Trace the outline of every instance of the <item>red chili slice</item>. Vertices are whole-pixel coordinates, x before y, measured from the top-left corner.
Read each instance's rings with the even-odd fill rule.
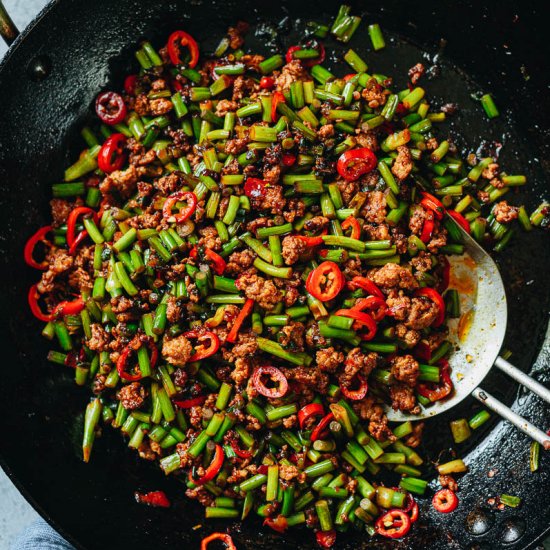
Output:
[[[38,302],[41,296],[37,288],[37,284],[30,286],[28,294],[28,302],[32,313],[39,321],[49,322],[65,315],[78,315],[85,307],[84,301],[80,297],[72,301],[63,301],[57,304],[51,313],[47,314],[42,311]]]
[[[230,535],[223,533],[216,532],[203,539],[202,538],[200,550],[207,550],[209,543],[213,541],[218,540],[222,541],[226,546],[226,550],[237,550],[237,549]]]
[[[421,341],[413,348],[412,353],[415,358],[420,361],[429,361],[432,354],[430,346],[425,342]]]
[[[280,533],[284,533],[288,527],[287,519],[283,516],[280,515],[275,518],[267,518],[264,520],[263,525],[267,526],[276,531]]]
[[[314,236],[296,235],[299,239],[305,242],[308,247],[313,247],[317,246],[322,245],[324,241],[323,242],[322,236],[328,234],[328,228],[325,227],[318,236]]]
[[[271,118],[272,122],[276,122],[277,120],[277,105],[280,103],[285,103],[285,97],[283,93],[278,91],[277,91],[273,93],[272,101],[271,114]]]
[[[372,316],[365,312],[353,309],[341,309],[336,312],[335,315],[348,317],[354,319],[363,326],[367,328],[367,334],[361,334],[361,340],[371,340],[376,335],[377,329],[377,325]]]
[[[132,95],[134,95],[136,90],[138,76],[134,74],[130,75],[129,75],[125,78],[123,87],[127,94]]]
[[[370,310],[370,314],[376,322],[380,322],[386,315],[388,308],[386,303],[384,299],[377,296],[372,296],[372,295],[365,298],[360,298],[356,303],[351,309],[353,310],[362,311],[366,309]]]
[[[223,258],[218,254],[212,250],[207,248],[203,250],[205,255],[212,263],[212,265],[217,275],[222,275],[224,272],[227,264]],[[197,258],[198,252],[197,246],[194,246],[189,253],[189,257],[194,259]]]
[[[69,248],[69,255],[73,256],[75,255],[78,248],[83,241],[84,241],[88,234],[87,230],[84,229],[78,234],[73,243]]]
[[[154,368],[157,362],[158,356],[158,351],[152,338],[148,337],[141,337],[136,340],[140,345],[135,349],[134,344],[135,339],[123,350],[118,359],[116,367],[120,378],[127,381],[134,382],[142,379],[142,375],[139,367],[136,367],[133,375],[127,372],[127,365],[130,355],[143,345],[147,345],[149,348],[151,353],[150,362],[151,368]]]
[[[121,133],[115,133],[106,140],[100,149],[97,160],[99,169],[106,173],[110,173],[121,169],[125,162],[124,147],[127,141],[125,136]]]
[[[458,499],[455,493],[449,489],[445,488],[436,492],[432,500],[432,504],[437,511],[441,513],[449,513],[455,510],[459,503]]]
[[[254,178],[248,177],[244,185],[244,191],[246,196],[254,201],[262,200],[265,196],[266,192],[266,182],[259,178]]]
[[[227,337],[226,338],[226,342],[235,343],[238,336],[239,331],[243,323],[246,318],[251,313],[254,306],[254,300],[250,299],[247,299],[243,307],[239,313]]]
[[[263,76],[260,80],[260,88],[267,90],[272,90],[275,85],[275,81],[273,77],[267,76]]]
[[[252,451],[248,450],[244,450],[240,448],[238,443],[237,440],[233,439],[230,443],[232,448],[235,453],[239,458],[246,459],[252,457],[253,455]]]
[[[434,219],[430,218],[426,218],[423,225],[420,237],[421,241],[425,244],[429,243],[431,239],[435,225]]]
[[[345,283],[344,277],[339,267],[335,262],[329,261],[323,261],[316,269],[312,270],[307,279],[306,284],[307,291],[313,296],[323,302],[334,299],[340,292],[343,288]]]
[[[356,181],[360,176],[370,172],[374,169],[377,163],[376,156],[372,150],[366,147],[361,148],[357,148],[346,151],[340,156],[337,162],[337,171],[343,178],[349,181]]]
[[[34,251],[38,243],[42,242],[48,245],[52,244],[44,238],[48,233],[52,231],[52,226],[44,226],[36,231],[28,240],[24,248],[24,260],[31,268],[42,270],[47,270],[48,266],[48,262],[45,260],[39,263],[34,258]]]
[[[348,73],[350,74],[346,74],[343,78],[346,82],[353,78],[358,74],[356,73]]]
[[[294,53],[303,49],[318,49],[319,53],[318,57],[307,59],[300,59],[300,61],[303,66],[308,68],[323,62],[326,54],[325,49],[322,43],[318,43],[315,41],[310,41],[305,44],[305,48],[297,45],[289,47],[286,53],[285,58],[286,64],[290,63],[295,60]]]
[[[410,493],[406,493],[406,505],[402,508],[404,512],[410,514],[411,523],[417,522],[419,511],[418,505],[413,497]]]
[[[315,416],[325,416],[324,407],[319,403],[310,403],[302,408],[298,413],[298,418],[299,424],[301,429],[303,429],[306,421],[311,418]]]
[[[311,442],[315,441],[322,438],[329,425],[335,418],[333,412],[327,414],[312,431],[310,438]]]
[[[127,109],[122,96],[114,92],[108,91],[109,92],[104,92],[97,97],[95,105],[96,114],[101,120],[103,122],[108,125],[114,125],[122,122],[125,118],[127,113]]]
[[[272,366],[259,366],[254,372],[252,376],[252,382],[255,389],[262,395],[269,398],[279,398],[284,396],[288,390],[288,381],[282,372],[278,369]],[[262,376],[267,376],[278,385],[275,388],[267,387],[262,380]]]
[[[355,276],[349,284],[350,288],[354,290],[358,287],[363,289],[367,291],[371,295],[377,296],[385,300],[384,294],[382,292],[374,282],[367,278],[359,276]]]
[[[197,397],[185,400],[174,400],[173,402],[178,408],[183,409],[190,409],[190,408],[202,405],[206,401],[207,397],[203,395]]]
[[[287,167],[291,167],[295,164],[297,159],[296,155],[289,153],[284,153],[282,156],[282,164]]]
[[[368,391],[368,384],[366,379],[357,373],[354,378],[359,382],[359,387],[353,390],[345,386],[339,385],[343,395],[348,399],[356,401],[364,399]]]
[[[446,256],[441,256],[441,262],[442,266],[441,271],[441,279],[436,287],[437,291],[441,294],[448,288],[450,280],[450,276],[451,266]]]
[[[443,399],[449,395],[453,388],[453,383],[450,377],[450,369],[447,360],[440,360],[437,365],[441,365],[440,374],[440,381],[438,384],[428,383],[418,383],[416,387],[419,394],[433,402]]]
[[[439,327],[444,321],[445,315],[445,303],[443,297],[435,289],[431,288],[420,288],[415,291],[415,297],[425,297],[429,299],[437,305],[438,311],[438,315],[434,321],[431,326],[435,328]]]
[[[433,195],[424,191],[421,191],[422,201],[421,199],[420,203],[424,208],[433,212],[438,220],[441,220],[443,217],[445,212],[445,208],[439,199]]]
[[[187,47],[190,54],[190,59],[188,65],[190,68],[194,68],[197,64],[199,60],[199,48],[197,42],[186,32],[179,30],[172,33],[168,39],[167,48],[169,57],[172,64],[177,66],[182,64],[180,47]]]
[[[197,339],[201,345],[203,341],[209,340],[209,345],[207,348],[201,347],[201,350],[197,351],[189,358],[188,362],[200,361],[213,355],[217,352],[220,346],[220,342],[218,337],[215,333],[210,331],[200,332],[196,330],[192,330],[184,333],[183,336],[189,339]]]
[[[361,227],[357,219],[353,216],[349,216],[347,219],[342,222],[341,227],[345,232],[348,228],[352,229],[350,237],[354,239],[360,239],[361,233]]]
[[[197,197],[193,192],[187,191],[178,191],[169,196],[166,200],[163,206],[163,217],[169,221],[173,220],[177,223],[182,223],[189,219],[194,212],[197,205]],[[186,201],[187,205],[176,214],[171,211],[178,201]]]
[[[337,535],[336,531],[334,529],[329,531],[316,531],[316,537],[317,543],[323,548],[330,548],[334,545],[336,541]]]
[[[70,315],[76,315],[80,313],[85,307],[85,303],[81,297],[80,297],[72,301],[63,301],[56,305],[52,312],[51,318],[54,319],[61,316]]]
[[[70,254],[74,253],[75,246],[77,239],[75,235],[76,229],[76,222],[80,216],[91,216],[97,224],[99,220],[97,213],[89,207],[78,207],[73,209],[69,215],[67,221],[67,229],[66,238]],[[78,235],[78,242],[82,242],[83,238],[87,235],[87,230],[84,234],[85,229]]]
[[[385,537],[394,539],[403,537],[408,533],[411,527],[411,521],[408,515],[401,510],[395,509],[391,509],[385,514],[377,519],[375,525],[375,529],[378,534]]]
[[[214,456],[210,464],[206,470],[204,475],[197,480],[193,479],[193,482],[197,485],[202,485],[215,478],[221,469],[223,465],[225,456],[224,451],[222,446],[216,443],[215,449]]]
[[[447,210],[447,213],[452,217],[455,222],[459,225],[469,234],[470,234],[470,225],[466,218],[460,213],[454,210]]]
[[[51,315],[43,313],[39,306],[38,301],[40,297],[40,294],[37,289],[37,284],[35,284],[30,287],[28,294],[28,300],[29,306],[33,315],[39,320],[45,322],[49,322],[51,319]]]
[[[162,491],[155,491],[143,494],[136,492],[134,494],[136,501],[141,504],[145,504],[152,507],[156,507],[169,508],[171,504],[166,494]]]

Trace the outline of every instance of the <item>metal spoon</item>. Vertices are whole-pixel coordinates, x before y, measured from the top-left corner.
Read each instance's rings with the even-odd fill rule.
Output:
[[[448,216],[462,232],[465,255],[450,257],[452,274],[462,287],[461,298],[461,313],[472,311],[469,315],[471,323],[469,327],[465,327],[463,322],[460,332],[457,321],[449,321],[449,337],[454,340],[456,348],[448,360],[453,370],[451,376],[454,386],[454,392],[449,398],[439,401],[422,410],[421,414],[415,415],[388,408],[387,415],[390,421],[417,420],[432,417],[446,411],[459,403],[469,395],[472,395],[486,406],[538,442],[546,449],[550,451],[550,436],[520,416],[479,386],[493,365],[536,394],[550,404],[550,390],[498,355],[504,340],[507,321],[507,305],[504,285],[496,264],[488,253],[468,234]],[[464,293],[464,287],[471,292]]]

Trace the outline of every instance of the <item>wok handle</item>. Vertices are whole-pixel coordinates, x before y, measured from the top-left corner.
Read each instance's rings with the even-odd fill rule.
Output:
[[[494,363],[499,369],[519,383],[527,388],[547,402],[550,403],[550,390],[511,364],[501,357],[498,357]]]
[[[550,438],[547,434],[513,411],[501,402],[480,388],[476,388],[471,394],[488,408],[506,420],[507,420],[520,430],[542,445],[545,450],[550,450]]]
[[[11,45],[19,33],[19,31],[11,18],[3,5],[2,0],[0,0],[0,35],[4,40],[8,46]]]

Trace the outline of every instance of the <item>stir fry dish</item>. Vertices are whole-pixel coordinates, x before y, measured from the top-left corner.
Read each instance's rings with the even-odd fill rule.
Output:
[[[357,531],[394,539],[405,536],[419,516],[415,496],[424,496],[428,484],[419,452],[423,423],[388,424],[384,406],[415,414],[454,392],[447,357],[453,352],[446,320],[460,316],[460,295],[449,285],[450,255],[463,253],[462,230],[499,251],[511,240],[515,218],[527,230],[544,222],[549,208],[545,203],[531,215],[501,199],[512,187],[525,184],[525,176],[505,174],[491,158],[461,158],[453,141],[438,136],[435,127],[457,108],[450,103],[435,109],[418,83],[425,69],[420,63],[411,69],[409,87],[397,90],[390,77],[370,71],[361,56],[351,48],[343,57],[353,71],[342,77],[325,68],[325,35],[347,42],[362,20],[343,5],[332,27],[312,23],[303,42],[268,58],[243,51],[246,23],[229,29],[213,56],[203,56],[195,39],[182,29],[171,34],[163,48],[144,41],[136,55],[140,71],[125,78],[123,90],[101,92],[95,103],[96,121],[81,131],[87,147],[65,174],[65,182],[52,185],[52,223],[38,230],[25,246],[25,261],[43,274],[27,295],[33,315],[45,324],[42,335],[58,345],[48,359],[74,369],[76,385],[89,387],[93,395],[84,414],[83,458],[86,463],[103,425],[118,429],[143,459],[157,462],[165,473],[179,480],[186,495],[204,505],[206,518],[243,519],[260,515],[265,525],[281,533],[300,525],[313,530],[320,546],[332,547],[339,532]],[[438,465],[442,487],[432,500],[438,512],[449,513],[459,505],[453,475],[467,470],[463,460]],[[154,506],[171,506],[164,492],[135,495],[140,502]],[[459,438],[489,417],[484,410],[468,424],[455,426]],[[379,26],[368,27],[375,50],[385,46]],[[230,535],[216,532],[202,541],[221,540],[234,548]],[[481,101],[489,116],[499,115],[491,96]],[[393,487],[381,481],[380,473],[393,479]]]

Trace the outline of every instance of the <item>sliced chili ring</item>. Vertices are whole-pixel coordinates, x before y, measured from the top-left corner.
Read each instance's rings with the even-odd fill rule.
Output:
[[[198,339],[199,343],[201,343],[206,340],[209,340],[209,345],[207,348],[203,348],[196,352],[189,358],[188,362],[193,362],[208,358],[216,353],[220,346],[219,337],[213,332],[209,331],[199,332],[197,329],[183,333],[183,336],[189,339]]]
[[[284,103],[286,102],[284,94],[281,92],[277,91],[273,93],[271,111],[271,118],[272,122],[276,122],[277,120],[277,107],[279,103]]]
[[[324,416],[325,413],[323,405],[319,403],[311,403],[300,409],[298,413],[298,417],[299,425],[302,430],[307,420],[315,416]]]
[[[264,520],[263,525],[267,526],[276,531],[280,533],[284,533],[288,527],[287,519],[284,516],[280,515],[275,518],[269,518],[269,517]]]
[[[361,227],[358,220],[354,216],[350,216],[344,220],[341,225],[342,228],[345,232],[349,228],[351,228],[351,238],[359,240],[361,235]]]
[[[163,206],[163,217],[169,221],[173,221],[177,223],[182,223],[189,219],[196,209],[197,203],[197,197],[193,192],[187,191],[178,191],[169,196],[166,200]],[[172,208],[180,201],[186,201],[187,205],[176,214],[172,213]]]
[[[67,230],[66,237],[69,248],[69,252],[74,251],[77,238],[75,234],[76,230],[76,222],[80,216],[91,216],[96,224],[99,221],[97,213],[89,207],[77,207],[72,210],[67,219]],[[84,229],[78,236],[80,243],[88,232]]]
[[[180,47],[187,47],[190,54],[190,59],[188,64],[189,68],[194,68],[197,64],[199,60],[199,48],[197,43],[192,36],[185,32],[180,30],[179,30],[172,33],[169,37],[167,45],[167,49],[170,60],[172,64],[177,66],[182,64]]]
[[[139,366],[136,368],[134,374],[130,374],[127,370],[127,365],[130,355],[143,345],[147,345],[149,348],[151,353],[150,362],[151,368],[154,368],[157,362],[158,356],[158,351],[152,338],[143,336],[133,340],[121,353],[116,364],[117,371],[121,379],[132,382],[137,381],[142,379],[142,375]],[[136,339],[139,345],[134,348]]]
[[[437,511],[441,513],[449,513],[453,511],[458,507],[459,501],[456,495],[452,490],[446,488],[436,492],[433,497],[432,504]]]
[[[297,158],[295,154],[289,153],[284,153],[282,156],[282,164],[287,167],[289,167],[293,166],[296,162]]]
[[[429,243],[431,239],[435,226],[434,220],[430,216],[424,220],[422,230],[420,236],[420,240],[425,244]]]
[[[418,289],[414,292],[416,297],[425,297],[431,300],[437,306],[438,310],[438,315],[432,324],[432,327],[436,328],[440,326],[444,321],[445,315],[445,303],[443,297],[435,289],[426,287]]]
[[[178,408],[183,409],[187,409],[198,406],[202,405],[206,400],[208,396],[202,395],[197,397],[184,400],[174,400],[173,402]]]
[[[237,340],[238,334],[241,327],[244,321],[252,311],[255,303],[253,299],[247,299],[243,307],[239,313],[231,329],[226,338],[226,342],[233,343]]]
[[[215,478],[220,471],[223,465],[225,457],[224,451],[222,446],[216,443],[215,448],[214,455],[210,464],[206,470],[204,475],[197,479],[193,479],[193,483],[197,485],[202,485],[210,481]]]
[[[222,542],[226,545],[226,550],[237,550],[237,549],[230,535],[225,533],[216,532],[203,539],[202,538],[200,550],[207,550],[209,543],[219,539]]]
[[[471,231],[469,222],[467,220],[462,214],[454,210],[447,210],[447,214],[451,217],[452,217],[455,222],[467,233],[470,234]]]
[[[370,294],[385,299],[384,295],[382,292],[374,282],[366,277],[359,276],[354,276],[352,281],[347,285],[353,290],[358,287],[366,291]]]
[[[171,504],[166,494],[162,491],[155,491],[143,494],[136,492],[134,494],[136,501],[141,504],[145,504],[152,507],[156,507],[169,508]]]
[[[111,173],[121,169],[125,161],[124,149],[127,139],[122,133],[115,133],[108,138],[103,144],[99,152],[97,159],[99,169],[106,173]]]
[[[244,450],[240,448],[238,443],[236,439],[232,439],[230,443],[231,446],[236,455],[240,458],[245,459],[251,458],[253,455],[252,451],[248,450]]]
[[[108,125],[114,125],[122,122],[125,118],[127,113],[127,109],[122,96],[117,93],[111,91],[107,91],[102,93],[97,97],[95,105],[96,114],[101,120],[103,122]]]
[[[370,310],[370,314],[376,322],[380,322],[386,315],[388,308],[386,303],[384,299],[377,296],[372,295],[365,298],[361,298],[357,300],[356,304],[351,308],[353,310],[362,311],[366,309]]]
[[[443,399],[449,395],[453,388],[453,383],[450,377],[450,370],[447,361],[443,360],[437,363],[443,367],[440,370],[440,380],[438,384],[428,383],[418,383],[416,387],[419,394],[433,402]]]
[[[134,95],[136,91],[137,81],[138,76],[135,74],[131,74],[133,75],[129,75],[125,78],[123,86],[126,93],[130,95]]]
[[[214,269],[217,275],[222,275],[224,272],[226,267],[226,263],[224,259],[218,254],[211,249],[205,248],[204,251],[205,256],[211,261]],[[190,258],[196,259],[198,255],[198,250],[197,246],[194,246],[189,253]]]
[[[311,443],[323,437],[330,424],[335,418],[332,412],[326,415],[312,431],[310,437]]]
[[[273,77],[267,76],[263,76],[260,80],[260,88],[267,90],[272,90],[275,85],[275,81]]]
[[[394,539],[403,537],[408,533],[411,527],[411,521],[408,515],[404,511],[397,509],[391,509],[385,514],[379,517],[375,523],[375,529],[378,534],[385,537]]]
[[[361,340],[369,340],[373,339],[377,331],[377,327],[376,323],[371,315],[362,311],[351,309],[341,309],[336,312],[335,315],[347,317],[351,318],[355,320],[367,329],[367,333],[361,333]]]
[[[24,260],[29,266],[35,269],[44,270],[44,271],[48,269],[48,262],[45,260],[39,263],[34,258],[34,251],[38,243],[41,242],[51,245],[45,238],[45,236],[52,231],[52,226],[47,225],[37,230],[27,241],[24,248]]]
[[[316,531],[316,537],[317,543],[323,548],[330,548],[334,545],[336,541],[337,535],[336,531],[334,529],[327,531]]]
[[[421,199],[420,204],[426,209],[432,211],[438,220],[440,220],[443,218],[445,211],[445,207],[439,199],[433,195],[424,191],[421,191],[422,201]]]
[[[287,379],[284,375],[278,368],[271,366],[259,366],[254,372],[252,376],[252,383],[255,389],[262,395],[269,398],[279,398],[284,396],[288,390],[288,383]],[[267,387],[262,380],[262,376],[268,376],[270,380],[276,383],[277,387],[273,388]]]
[[[324,261],[316,268],[310,272],[306,282],[306,289],[311,295],[323,302],[334,299],[340,292],[343,288],[345,283],[344,277],[339,267],[335,262],[329,261]]]
[[[29,289],[28,296],[28,300],[29,306],[33,315],[39,320],[45,322],[51,321],[51,315],[43,313],[39,306],[38,301],[40,297],[40,294],[37,289],[38,284],[33,284]]]
[[[340,175],[341,176],[348,181],[355,181],[362,175],[369,173],[374,169],[377,163],[377,159],[375,153],[370,149],[366,147],[347,150],[340,156],[337,162],[337,170]]]
[[[359,383],[358,388],[353,390],[343,385],[339,385],[343,395],[348,399],[356,401],[364,399],[367,393],[368,389],[368,385],[367,381],[362,375],[356,374],[355,378]]]

